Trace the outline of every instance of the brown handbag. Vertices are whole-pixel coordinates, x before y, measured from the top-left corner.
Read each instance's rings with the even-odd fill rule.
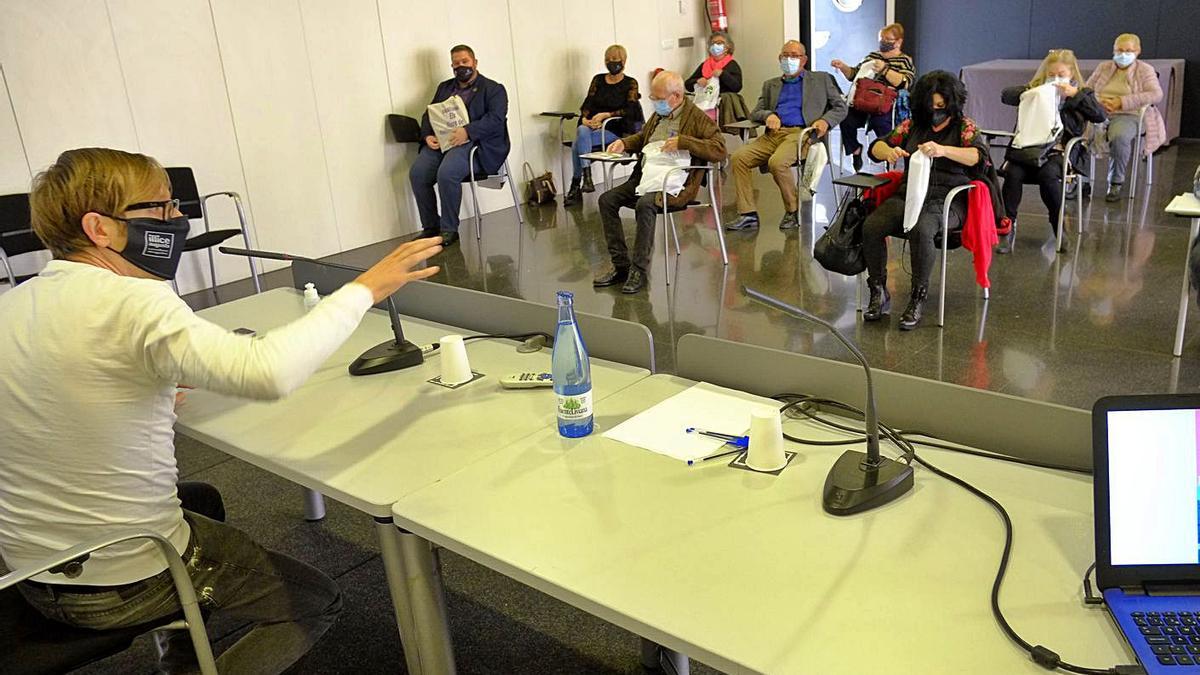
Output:
[[[897,96],[897,92],[894,88],[876,80],[864,78],[857,81],[855,85],[854,99],[851,103],[852,108],[874,115],[886,114],[890,112]]]
[[[528,183],[528,202],[533,205],[541,205],[553,202],[558,193],[552,173],[548,171],[541,175],[535,176],[531,166],[526,161],[523,166],[523,174]]]

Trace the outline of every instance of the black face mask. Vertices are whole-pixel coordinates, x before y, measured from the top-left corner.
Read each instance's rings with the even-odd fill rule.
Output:
[[[944,109],[934,109],[931,114],[931,122],[933,126],[937,126],[947,121],[950,117],[949,112]]]
[[[476,72],[473,68],[465,66],[454,67],[455,78],[461,83],[465,83],[469,81]]]
[[[123,258],[140,269],[162,279],[174,280],[184,248],[185,241],[190,230],[190,224],[187,216],[180,216],[166,220],[142,217],[126,219],[113,218],[125,222],[127,230],[127,242],[125,248],[118,253]]]
[[[883,53],[892,51],[895,47],[895,42],[881,40],[879,43],[879,52]]]
[[[605,64],[609,73],[613,75],[617,74],[623,70],[623,63],[619,61],[609,61]]]

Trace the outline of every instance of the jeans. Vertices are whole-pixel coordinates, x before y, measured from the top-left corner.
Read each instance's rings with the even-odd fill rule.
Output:
[[[321,572],[293,558],[263,548],[239,530],[192,510],[201,509],[211,516],[225,515],[219,495],[210,485],[182,483],[178,492],[192,533],[184,559],[202,610],[254,624],[251,630],[215,660],[220,673],[279,674],[305,654],[336,620],[342,601],[339,586]],[[67,586],[44,588],[23,584],[19,587],[26,600],[46,617],[80,627],[102,630],[168,621],[182,611],[168,570],[149,578],[96,593],[70,593]],[[193,647],[187,631],[171,631],[160,666],[167,673],[198,673]]]
[[[910,244],[913,288],[928,286],[936,254],[935,237],[940,231],[944,200],[928,196],[915,225],[906,235],[903,231],[905,199],[902,191],[883,202],[868,216],[863,225],[863,249],[870,281],[884,283],[887,277],[887,236],[905,237]],[[949,230],[959,229],[964,221],[965,198],[957,200],[950,210]]]
[[[640,170],[627,181],[601,195],[598,204],[608,249],[614,268],[628,268],[631,264],[645,274],[648,270],[654,245],[657,218],[662,209],[657,202],[658,193],[650,193],[639,197],[635,194],[640,176]],[[633,252],[630,256],[620,215],[621,207],[633,208],[635,212],[636,230]]]
[[[470,173],[469,159],[473,141],[444,152],[431,149],[423,144],[410,170],[410,182],[415,198],[423,230],[438,230],[443,233],[457,232],[459,227],[459,214],[462,196],[463,181],[469,179]],[[475,171],[477,178],[486,175],[476,157]],[[439,217],[437,192],[441,198],[441,213]]]
[[[1110,115],[1104,140],[1109,145],[1110,159],[1108,174],[1108,180],[1110,184],[1117,185],[1123,184],[1133,150],[1133,146],[1138,126],[1138,118],[1136,114],[1115,114]]]
[[[580,155],[595,151],[597,148],[602,149],[619,138],[610,131],[593,130],[581,123],[577,128],[576,137],[572,147],[573,180],[581,178],[583,174],[590,166],[590,161],[582,159]]]
[[[1023,184],[1038,183],[1042,200],[1048,210],[1051,229],[1056,233],[1062,194],[1062,154],[1052,153],[1041,167],[1037,167],[1010,161],[1006,163],[1002,192],[1006,215],[1015,222],[1022,197]]]
[[[847,115],[839,125],[843,148],[847,155],[852,155],[862,147],[858,140],[857,131],[866,125],[878,140],[892,132],[892,112],[875,115],[850,107]]]

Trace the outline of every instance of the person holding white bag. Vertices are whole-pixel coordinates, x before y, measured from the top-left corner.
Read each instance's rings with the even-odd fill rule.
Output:
[[[457,98],[462,106],[454,106],[445,117],[458,119],[465,110],[466,124],[454,123],[450,129],[435,127],[429,111],[423,114],[421,128],[422,145],[410,171],[410,179],[422,226],[422,237],[441,236],[445,247],[458,242],[459,215],[462,193],[462,184],[471,174],[470,158],[472,149],[477,148],[474,171],[477,176],[498,173],[511,148],[507,125],[508,96],[504,86],[479,74],[475,53],[471,47],[459,44],[451,49],[451,67],[454,77],[439,84],[429,108],[440,111],[439,105]],[[441,211],[439,215],[436,187],[441,199]]]
[[[654,112],[640,131],[613,142],[606,150],[611,153],[642,153],[642,157],[632,175],[626,182],[602,194],[598,203],[613,269],[594,279],[593,286],[598,288],[624,284],[621,291],[626,294],[638,293],[648,285],[648,271],[654,244],[656,219],[663,207],[664,198],[669,207],[682,207],[695,197],[705,172],[701,169],[675,173],[682,182],[668,183],[667,196],[661,193],[661,185],[648,175],[653,171],[661,178],[671,166],[699,165],[724,160],[726,153],[724,140],[716,123],[686,98],[683,81],[677,73],[662,70],[653,80],[650,91]],[[634,208],[636,221],[635,243],[631,254],[627,246],[620,215],[621,208]]]
[[[839,59],[834,59],[830,64],[852,82],[851,93],[848,97],[848,102],[853,103],[853,83],[862,77],[877,80],[898,91],[911,87],[915,78],[915,67],[912,57],[902,52],[905,31],[900,23],[891,23],[879,31],[879,49],[870,53],[854,67]],[[876,114],[856,109],[852,106],[840,125],[842,144],[846,154],[851,156],[855,171],[861,170],[863,165],[862,146],[858,140],[857,131],[865,126],[879,139],[890,133],[893,127],[892,111]]]
[[[890,312],[890,295],[887,289],[887,237],[894,236],[906,238],[911,246],[912,286],[910,301],[899,322],[900,330],[912,330],[920,323],[936,253],[935,236],[940,230],[944,199],[951,189],[972,182],[971,168],[981,164],[987,158],[987,144],[974,121],[962,114],[968,95],[963,83],[951,73],[938,70],[922,76],[911,91],[912,117],[898,125],[886,138],[875,141],[869,150],[875,160],[893,164],[920,151],[930,160],[921,177],[915,174],[925,162],[909,161],[898,189],[872,212],[863,223],[862,244],[867,266],[870,300],[863,315],[864,321],[877,321]],[[925,183],[924,198],[910,230],[906,222],[908,183],[919,180]],[[966,209],[965,199],[951,204],[949,230],[960,229],[965,221]]]
[[[1062,154],[1067,142],[1083,134],[1087,123],[1103,123],[1108,117],[1092,90],[1084,85],[1074,52],[1067,49],[1050,50],[1029,84],[1005,88],[1001,94],[1002,103],[1019,107],[1028,112],[1032,110],[1039,92],[1057,104],[1056,113],[1049,121],[1033,119],[1028,113],[1018,121],[1018,136],[1007,150],[1002,171],[1004,178],[1002,191],[1006,215],[1012,222],[1011,233],[1001,240],[998,253],[1009,253],[1012,248],[1024,184],[1036,183],[1048,212],[1052,237],[1057,232],[1059,209],[1062,198]],[[1076,146],[1071,162],[1077,173],[1086,174],[1087,162],[1083,147]],[[1034,127],[1051,127],[1050,138],[1023,138],[1035,132]]]

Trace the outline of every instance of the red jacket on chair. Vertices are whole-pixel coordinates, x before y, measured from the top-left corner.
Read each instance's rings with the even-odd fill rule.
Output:
[[[999,242],[991,195],[988,186],[982,181],[977,180],[972,182],[975,187],[967,193],[968,203],[965,221],[962,232],[962,246],[972,252],[977,284],[984,289],[991,288],[988,274],[994,246]]]

